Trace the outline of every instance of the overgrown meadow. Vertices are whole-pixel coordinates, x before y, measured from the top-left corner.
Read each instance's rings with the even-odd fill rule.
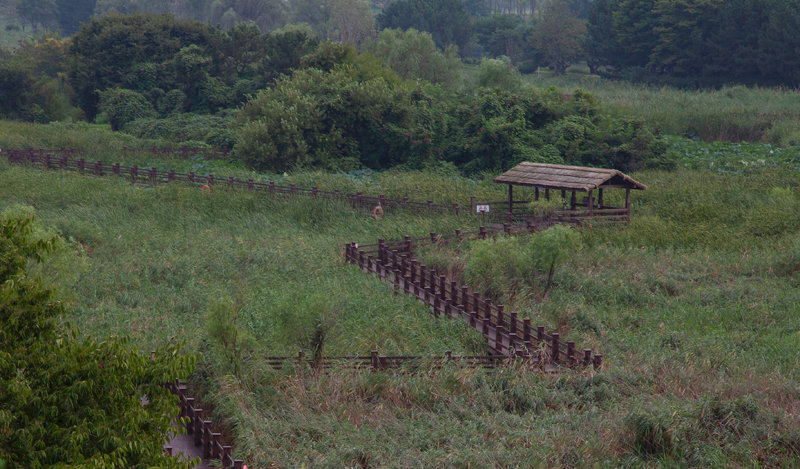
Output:
[[[93,335],[129,334],[144,352],[161,343],[184,341],[184,350],[199,357],[192,385],[234,436],[235,453],[251,467],[386,466],[418,467],[595,466],[791,467],[800,463],[800,402],[797,313],[800,302],[800,178],[792,149],[759,144],[710,144],[675,138],[668,142],[678,158],[678,170],[633,173],[649,190],[634,193],[631,225],[580,228],[582,246],[557,267],[551,292],[541,297],[542,273],[534,265],[510,275],[499,268],[480,274],[507,286],[492,293],[515,310],[604,355],[604,369],[570,371],[549,375],[511,367],[494,373],[452,368],[407,375],[340,372],[326,374],[275,372],[261,358],[321,347],[326,356],[369,352],[428,354],[485,352],[482,338],[457,322],[435,319],[411,298],[392,294],[390,286],[340,262],[345,241],[369,242],[474,227],[479,221],[471,217],[389,215],[378,221],[343,204],[303,199],[271,199],[261,194],[216,189],[209,195],[185,186],[135,187],[124,181],[42,171],[0,163],[0,208],[36,213],[41,229],[59,234],[65,241],[40,272],[58,288],[70,311],[64,320]],[[472,195],[503,198],[504,188],[490,185],[490,175],[470,180],[442,168],[425,172],[300,173],[250,176],[299,184],[463,203]],[[252,173],[229,162],[196,158],[147,161],[144,155],[119,156],[109,149],[140,143],[95,128],[4,124],[0,146],[72,146],[97,149],[97,159],[245,177]],[[423,254],[458,275],[470,276],[470,245],[427,250]],[[514,238],[522,258],[530,238]]]

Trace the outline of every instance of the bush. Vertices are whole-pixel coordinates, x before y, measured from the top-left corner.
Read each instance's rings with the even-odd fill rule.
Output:
[[[153,139],[163,139],[175,142],[185,142],[192,141],[203,142],[209,145],[228,148],[232,148],[235,140],[230,129],[232,122],[232,118],[220,116],[186,113],[184,114],[175,114],[167,118],[148,118],[138,119],[125,125],[123,129],[126,133],[142,138]]]
[[[482,59],[480,66],[476,76],[477,84],[482,87],[487,87],[498,88],[509,91],[517,90],[521,86],[522,80],[519,72],[513,65],[508,57],[503,56],[499,59]]]
[[[240,111],[236,152],[249,167],[260,170],[282,171],[298,167],[318,167],[343,170],[353,169],[362,165],[372,168],[384,168],[403,163],[408,157],[409,142],[406,135],[413,124],[414,111],[410,95],[406,90],[393,87],[382,78],[357,77],[357,70],[351,67],[343,67],[327,72],[311,69],[297,71],[292,77],[281,79],[273,88],[262,91]]]
[[[151,103],[141,94],[135,91],[126,89],[115,88],[100,92],[100,111],[105,112],[108,117],[112,130],[119,130],[128,123],[138,119],[155,117],[156,113]]]
[[[375,55],[380,59],[390,68],[406,79],[420,79],[435,83],[441,83],[451,87],[459,85],[461,81],[461,62],[454,47],[447,47],[443,54],[436,46],[431,35],[426,32],[421,32],[414,29],[409,29],[404,32],[398,29],[385,29],[379,34],[375,48]]]

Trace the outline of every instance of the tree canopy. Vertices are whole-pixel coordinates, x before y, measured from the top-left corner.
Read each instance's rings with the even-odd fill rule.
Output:
[[[91,338],[79,339],[76,331],[58,326],[56,320],[64,311],[64,305],[42,281],[29,275],[30,262],[42,262],[62,241],[35,230],[35,219],[28,214],[10,213],[0,217],[0,466],[11,468],[38,468],[58,466],[101,467],[148,467],[191,468],[191,461],[183,462],[165,455],[162,446],[178,410],[175,399],[161,384],[186,376],[193,365],[193,357],[179,355],[177,346],[157,351],[155,361],[140,353],[127,339],[112,337],[101,341]],[[145,394],[149,403],[142,404]]]
[[[463,50],[471,38],[472,34],[471,18],[465,9],[464,4],[461,0],[396,0],[382,10],[377,19],[380,29],[390,28],[403,30],[412,29],[429,32],[438,46],[443,49],[452,44],[458,46],[459,50]]]

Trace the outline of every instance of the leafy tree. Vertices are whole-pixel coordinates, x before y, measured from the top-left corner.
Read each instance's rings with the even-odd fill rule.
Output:
[[[406,30],[411,28],[429,32],[438,46],[443,49],[448,45],[455,44],[460,50],[464,50],[472,36],[471,20],[461,0],[396,0],[383,10],[377,17],[379,29],[389,28]]]
[[[625,45],[624,54],[616,58],[617,65],[626,66],[646,67],[649,62],[650,54],[658,42],[656,18],[651,14],[656,0],[620,0],[613,14],[613,22],[618,42]]]
[[[76,32],[81,24],[87,22],[93,14],[97,1],[95,0],[57,0],[56,4],[57,8],[58,24],[62,32],[68,36]]]
[[[406,79],[419,79],[426,80],[432,83],[442,83],[452,87],[461,82],[461,62],[454,48],[449,48],[443,53],[438,50],[430,34],[412,29],[405,31],[390,29],[385,29],[379,34],[375,49],[375,56],[384,61],[385,65],[395,71],[402,77]]]
[[[49,27],[56,23],[57,15],[57,9],[56,0],[20,0],[16,7],[17,14],[22,21],[23,26],[27,21],[33,28],[35,32],[39,26]]]
[[[232,28],[236,23],[249,21],[255,23],[263,31],[269,31],[279,28],[285,24],[287,15],[286,4],[281,0],[219,0],[212,3],[210,16],[208,19],[211,24],[219,24],[226,28]]]
[[[240,113],[236,152],[248,166],[260,170],[284,171],[296,167],[319,167],[335,169],[352,169],[362,165],[373,168],[389,167],[406,161],[409,156],[406,134],[413,125],[414,114],[410,95],[403,89],[394,87],[381,77],[360,76],[357,70],[351,66],[325,72],[314,69],[298,70],[291,76],[278,80],[274,87],[260,92],[255,99],[245,105]]]
[[[331,9],[328,32],[329,38],[332,39],[358,46],[370,37],[374,37],[375,21],[371,11],[369,3],[365,0],[334,0],[332,4]]]
[[[658,41],[650,54],[649,69],[676,75],[687,75],[696,76],[701,75],[709,53],[707,36],[713,24],[712,19],[716,17],[717,10],[722,2],[718,0],[685,0],[677,1],[657,0],[653,9],[653,14],[657,19],[658,26],[655,31],[658,36]]]
[[[521,86],[522,80],[520,74],[507,57],[502,57],[499,59],[484,59],[481,61],[480,68],[476,76],[478,85],[483,87],[498,88],[509,91],[517,90]]]
[[[113,88],[101,92],[100,97],[100,109],[107,114],[112,130],[120,130],[126,123],[142,118],[155,117],[156,113],[151,103],[141,94],[132,90],[125,89]]]
[[[536,26],[533,33],[532,42],[535,48],[541,52],[544,60],[552,69],[555,75],[561,74],[570,65],[584,56],[583,46],[586,29],[584,22],[572,16],[566,4],[558,2],[554,4],[545,11],[540,22]]]
[[[620,0],[596,0],[588,14],[587,29],[587,35],[585,43],[585,48],[588,56],[587,63],[592,73],[598,73],[601,66],[616,65],[624,53],[623,48],[618,41],[616,29],[614,27],[614,12]]]
[[[33,91],[34,79],[27,70],[19,68],[13,67],[3,64],[0,68],[0,115],[6,118],[24,118],[29,104],[29,97]]]
[[[463,0],[464,8],[469,14],[475,17],[487,17],[491,15],[491,11],[485,0]]]
[[[128,340],[112,337],[100,342],[92,338],[78,339],[77,331],[58,329],[57,319],[64,311],[64,306],[40,280],[29,276],[27,270],[30,262],[40,262],[59,244],[56,238],[42,236],[34,232],[34,221],[31,216],[10,214],[0,217],[0,465],[9,468],[74,467],[146,467],[191,468],[193,463],[166,456],[162,447],[178,409],[175,399],[159,384],[186,376],[193,364],[192,357],[180,357],[176,346],[158,351],[154,361],[139,353]],[[146,394],[149,402],[144,406],[141,401]]]
[[[177,85],[173,59],[183,47],[193,44],[205,50],[212,44],[213,31],[209,26],[195,21],[177,20],[169,15],[154,15],[134,14],[125,16],[108,16],[92,19],[90,23],[82,25],[73,37],[69,53],[70,57],[69,77],[76,94],[76,103],[91,121],[96,116],[99,97],[98,90],[125,85],[127,76],[138,64],[149,63],[156,64],[160,90],[170,90]]]
[[[530,34],[532,30],[532,25],[516,15],[494,15],[494,16],[476,21],[475,26],[476,37],[485,54],[494,58],[505,56],[511,59],[512,63],[517,64],[524,60],[529,59],[530,51],[528,44]]]
[[[768,14],[766,21],[759,31],[758,47],[759,45],[758,64],[759,70],[769,84],[781,83],[796,86],[800,85],[800,60],[797,53],[800,49],[800,15],[800,1],[794,0],[771,0],[766,2]]]
[[[530,249],[530,254],[535,265],[547,273],[545,284],[543,291],[543,297],[546,297],[552,286],[552,282],[556,266],[561,263],[576,251],[580,249],[582,244],[580,234],[576,231],[564,225],[556,225],[536,234],[531,238]]]
[[[320,39],[328,38],[327,31],[331,14],[331,0],[295,0],[292,4],[292,9],[290,17],[292,23],[304,23],[310,25],[316,36]]]

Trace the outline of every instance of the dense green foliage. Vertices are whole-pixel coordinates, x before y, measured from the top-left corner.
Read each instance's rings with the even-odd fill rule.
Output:
[[[589,17],[590,51],[595,65],[609,67],[606,72],[661,81],[704,86],[736,83],[797,86],[800,81],[800,63],[793,52],[800,44],[800,38],[794,33],[800,20],[800,3],[794,0],[736,0],[732,1],[694,0],[677,2],[664,0],[597,0]]]
[[[419,79],[433,83],[439,83],[452,87],[457,87],[462,81],[461,63],[453,46],[448,47],[443,53],[437,48],[430,34],[411,29],[405,31],[390,29],[384,29],[378,36],[374,49],[374,53],[379,59],[383,60],[385,65],[395,71],[404,79]]]
[[[164,115],[179,111],[211,113],[240,104],[254,91],[263,87],[273,79],[299,65],[300,58],[316,48],[317,42],[301,30],[287,30],[264,35],[254,25],[242,24],[225,33],[195,21],[179,20],[167,15],[137,15],[109,16],[93,20],[72,37],[69,55],[70,64],[69,75],[75,89],[77,103],[90,119],[96,115],[99,97],[96,91],[114,87],[127,88],[142,94]]]
[[[160,384],[185,377],[192,367],[191,357],[177,357],[178,347],[158,349],[155,361],[140,353],[130,341],[113,337],[100,341],[91,338],[77,339],[75,330],[59,328],[56,321],[66,312],[63,303],[56,299],[53,291],[28,272],[31,261],[42,262],[46,254],[54,250],[59,240],[38,230],[34,232],[34,217],[5,210],[0,220],[0,466],[12,468],[37,468],[64,465],[87,467],[129,467],[152,466],[183,468],[191,467],[190,461],[183,462],[165,456],[162,447],[171,422],[178,416],[174,398]],[[144,395],[149,402],[143,405]]]
[[[263,92],[245,106],[240,115],[241,128],[236,147],[237,153],[251,168],[279,171],[300,167],[321,167],[347,169],[363,166],[376,169],[402,164],[418,168],[437,161],[449,161],[468,173],[508,168],[521,161],[532,161],[607,166],[627,170],[650,166],[670,165],[663,157],[663,145],[645,126],[633,120],[612,118],[600,112],[597,101],[589,94],[577,89],[573,96],[565,96],[557,89],[540,90],[528,87],[517,92],[484,89],[474,93],[447,93],[435,88],[409,88],[382,74],[378,76],[361,65],[334,69],[326,73],[315,70],[300,71]]]
[[[382,10],[377,19],[378,24],[381,29],[391,28],[404,30],[411,29],[429,32],[439,47],[444,48],[448,45],[453,44],[463,50],[469,41],[472,34],[470,17],[461,0],[396,0]]]

